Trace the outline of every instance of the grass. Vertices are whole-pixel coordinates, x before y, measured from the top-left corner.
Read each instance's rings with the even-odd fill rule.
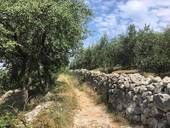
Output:
[[[48,92],[52,95],[48,98],[44,95],[39,95],[36,97],[30,100],[30,101],[27,105],[25,111],[19,111],[17,110],[15,116],[13,113],[9,114],[7,113],[4,115],[0,115],[0,128],[3,128],[10,124],[11,127],[15,128],[19,124],[26,128],[71,128],[73,125],[74,110],[77,108],[77,100],[75,96],[74,90],[74,86],[78,86],[79,82],[75,78],[74,76],[70,75],[67,73],[61,73],[58,77],[56,86]],[[32,123],[27,123],[24,115],[29,111],[32,111],[36,106],[47,102],[52,102],[49,107],[40,112],[36,118]]]
[[[7,113],[3,115],[1,115],[0,120],[0,128],[13,127],[15,127],[15,118],[12,113]]]
[[[73,127],[73,123],[74,111],[77,107],[77,102],[76,95],[74,91],[75,88],[77,88],[81,91],[85,91],[91,97],[96,101],[96,105],[103,104],[102,96],[97,94],[94,90],[93,92],[92,86],[90,86],[90,83],[82,82],[79,81],[77,77],[71,74],[67,73],[63,73],[58,76],[56,88],[55,86],[50,92],[52,95],[50,98],[46,99],[45,96],[41,95],[31,100],[27,106],[27,111],[31,111],[33,109],[38,105],[45,102],[51,101],[54,103],[51,105],[46,109],[40,112],[34,121],[30,124],[25,125],[26,128],[71,128]],[[115,122],[119,122],[125,124],[124,122],[127,122],[121,117],[123,116],[116,113],[110,112],[106,107],[106,110]],[[18,115],[17,122],[18,120],[24,124],[25,123],[24,116],[23,116],[25,112],[19,112]],[[4,118],[0,119],[0,123],[2,124],[6,124]],[[13,122],[17,124],[14,119]],[[8,114],[6,117],[8,118]]]
[[[73,124],[74,110],[75,110],[77,106],[77,102],[75,97],[74,88],[73,86],[79,83],[74,78],[74,77],[68,74],[64,73],[64,74],[59,75],[57,82],[58,81],[57,87],[53,89],[51,93],[53,93],[55,97],[53,99],[54,103],[55,104],[51,106],[46,110],[40,113],[37,118],[32,124],[33,128],[40,128],[38,127],[45,128],[69,128],[74,125]]]
[[[119,73],[119,74],[123,73],[128,74],[140,73],[142,75],[147,78],[148,77],[152,76],[154,77],[158,76],[162,78],[164,78],[166,76],[170,77],[170,72],[161,72],[163,73],[159,72],[161,73],[150,71],[145,71],[133,68],[126,67],[116,66],[115,67],[109,68],[103,69],[105,68],[97,68],[90,71],[92,71],[97,73],[100,72],[98,73],[102,72],[108,74],[115,73]]]
[[[119,67],[108,68],[104,69],[105,68],[100,68],[92,70],[92,71],[97,72],[102,72],[111,74],[112,73],[116,73],[123,74],[121,73],[129,74],[140,73],[142,75],[146,77],[153,76],[166,76],[164,75],[170,76],[170,73],[164,73],[160,74],[152,72],[149,72],[148,70],[148,72],[132,68],[122,67],[121,67],[117,66]]]

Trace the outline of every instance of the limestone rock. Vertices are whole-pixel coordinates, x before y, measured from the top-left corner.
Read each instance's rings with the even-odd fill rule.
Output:
[[[142,122],[141,121],[141,116],[139,115],[133,115],[132,118],[133,122],[138,123]]]
[[[157,77],[153,77],[152,82],[154,83],[161,82],[162,79],[158,76]]]
[[[167,76],[163,78],[163,82],[166,83],[170,83],[170,77],[167,77]]]
[[[18,90],[10,90],[3,95],[2,96],[0,99],[0,107],[5,108],[7,106],[12,106],[18,109],[23,109],[26,102],[28,98],[28,91],[26,90],[20,90],[16,89]]]
[[[152,128],[157,128],[158,126],[158,121],[154,118],[149,118],[148,121],[149,127]]]
[[[156,88],[151,84],[150,84],[146,86],[147,90],[152,91]]]
[[[167,123],[168,122],[163,121],[162,122],[158,122],[157,128],[168,128]]]
[[[40,115],[40,112],[45,110],[46,109],[50,106],[54,104],[53,101],[48,101],[50,102],[46,102],[40,105],[39,105],[33,109],[33,110],[25,114],[25,116],[26,122],[30,123],[35,120],[38,115],[39,113]]]
[[[152,83],[152,79],[149,77],[147,78],[146,78],[142,80],[142,84],[147,85],[151,84]]]
[[[140,115],[141,113],[141,109],[138,105],[137,107],[136,104],[131,104],[127,107],[126,111],[126,115],[127,114]]]
[[[166,89],[166,93],[170,95],[170,82],[168,85],[167,83]]]
[[[170,112],[169,112],[166,114],[168,123],[170,126]]]
[[[144,79],[144,77],[138,73],[134,73],[136,74],[129,74],[129,76],[133,83],[137,84],[141,84],[142,79]]]
[[[165,112],[166,112],[170,111],[170,95],[166,94],[162,94],[161,93],[154,95],[154,97],[153,98],[155,106],[159,109]]]

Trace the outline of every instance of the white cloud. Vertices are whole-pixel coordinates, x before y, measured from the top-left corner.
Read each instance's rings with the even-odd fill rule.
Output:
[[[129,1],[126,3],[121,4],[118,6],[120,10],[126,12],[130,15],[134,15],[138,14],[139,16],[139,12],[140,14],[142,10],[142,12],[146,12],[147,11],[147,7],[145,6],[144,2],[136,0],[132,0],[130,1]]]
[[[102,34],[104,32],[109,32],[107,31],[111,32],[114,27],[118,24],[117,21],[116,16],[113,14],[107,14],[109,15],[105,15],[99,16],[94,19],[94,23],[98,29],[100,34]]]
[[[131,19],[131,23],[133,23],[139,27],[143,26],[145,24],[149,24],[156,30],[161,30],[162,26],[161,24],[168,24],[170,21],[170,0],[163,0],[165,1],[159,0],[142,0],[144,1],[138,0],[130,0],[125,3],[118,5],[119,10],[121,11],[120,16],[121,17],[128,19]]]
[[[113,36],[112,37],[125,32],[128,25],[133,24],[134,24],[139,28],[143,27],[145,24],[149,24],[154,30],[159,31],[160,31],[166,27],[170,22],[170,0],[86,0],[87,2],[94,11],[95,15],[95,17],[93,21],[91,26],[97,33],[93,35],[99,37],[99,35],[97,34],[102,34],[103,32],[107,32],[109,36]]]

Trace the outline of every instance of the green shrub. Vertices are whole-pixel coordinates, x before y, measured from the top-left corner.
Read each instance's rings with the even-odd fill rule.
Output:
[[[13,116],[11,113],[6,113],[5,115],[1,115],[0,118],[0,128],[15,128],[16,127],[15,120],[14,114]]]

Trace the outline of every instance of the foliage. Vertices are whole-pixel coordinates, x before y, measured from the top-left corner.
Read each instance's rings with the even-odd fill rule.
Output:
[[[9,113],[5,113],[7,114],[0,116],[0,128],[13,127],[13,128],[16,127],[15,124],[15,119],[13,115]]]
[[[33,127],[39,127],[58,128],[69,128],[74,125],[73,124],[74,111],[76,107],[77,109],[77,100],[74,93],[74,86],[77,86],[78,82],[78,80],[74,77],[66,73],[62,74],[60,74],[58,78],[58,84],[61,84],[56,86],[50,93],[53,94],[50,100],[51,101],[53,101],[53,105],[49,106],[48,109],[45,110],[39,113],[37,117],[33,122]]]
[[[52,85],[54,80],[53,75],[54,71],[65,65],[69,63],[69,57],[74,49],[80,46],[82,40],[85,36],[86,31],[85,26],[91,14],[91,12],[87,6],[85,5],[83,1],[71,0],[38,0],[0,0],[0,61],[4,63],[9,72],[10,83],[17,85],[16,87],[28,88],[33,85],[36,86],[42,90]]]
[[[150,26],[145,25],[143,29],[139,29],[138,31],[134,25],[129,25],[128,29],[126,34],[119,35],[118,37],[114,38],[110,41],[102,36],[99,42],[95,45],[83,50],[83,54],[81,54],[77,55],[79,59],[75,58],[72,63],[73,66],[70,68],[85,68],[89,69],[102,68],[112,68],[118,65],[123,67],[130,68],[135,68],[140,69],[146,71],[152,71],[160,73],[161,72],[168,72],[170,68],[170,28],[167,28],[165,31],[161,32],[156,32],[150,28]],[[106,40],[107,44],[101,43],[104,41],[102,40]],[[89,53],[91,53],[90,57]],[[79,66],[76,65],[78,64]]]
[[[120,64],[124,66],[133,66],[134,62],[134,57],[135,57],[133,49],[134,49],[136,41],[137,34],[136,29],[134,25],[130,25],[128,28],[128,30],[127,35],[121,37],[120,44],[121,42],[120,49],[122,50],[121,54],[123,55],[120,56],[121,62]]]
[[[91,69],[99,67],[101,67],[101,66],[106,68],[110,62],[108,61],[111,61],[107,58],[110,56],[109,52],[110,48],[109,48],[110,46],[108,38],[106,34],[104,34],[96,45],[89,47],[85,49],[81,49],[77,55],[75,57],[73,61],[73,63],[71,63],[71,67],[74,68],[82,68]]]
[[[8,79],[7,81],[8,77],[8,70],[2,69],[0,69],[0,94],[4,92],[2,91],[4,91],[11,88],[10,84],[9,86],[8,83]]]

